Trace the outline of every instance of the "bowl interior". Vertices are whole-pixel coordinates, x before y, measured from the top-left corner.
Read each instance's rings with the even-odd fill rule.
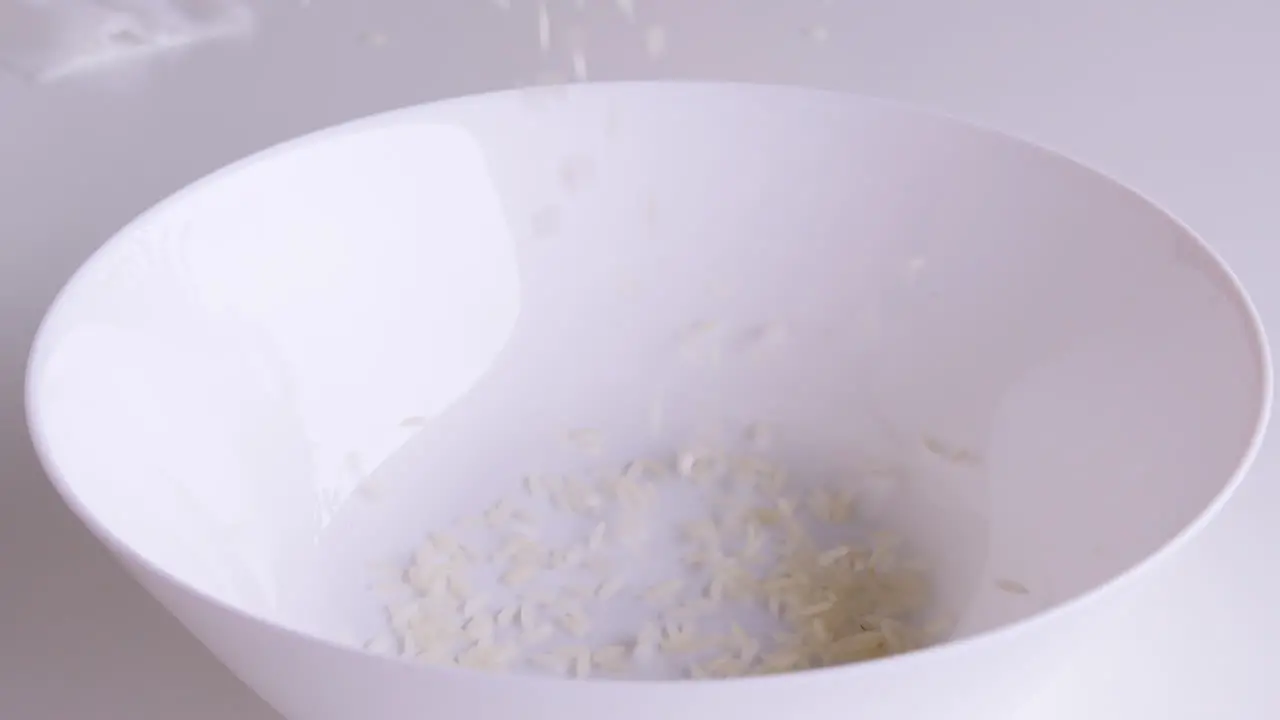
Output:
[[[1231,482],[1259,426],[1265,395],[1264,351],[1250,309],[1228,274],[1184,227],[1130,191],[1078,165],[1018,141],[889,104],[818,91],[729,85],[623,84],[500,93],[405,110],[312,135],[234,165],[166,200],[117,235],[76,275],[50,312],[33,354],[28,389],[33,432],[59,489],[106,540],[212,597],[269,621],[336,640],[359,640],[380,622],[367,586],[370,563],[402,560],[429,530],[512,491],[528,473],[574,473],[672,453],[692,443],[739,443],[748,426],[767,429],[768,451],[800,479],[847,477],[858,483],[859,512],[909,538],[937,568],[940,601],[961,637],[1025,617],[1094,588],[1153,553],[1196,519]]]

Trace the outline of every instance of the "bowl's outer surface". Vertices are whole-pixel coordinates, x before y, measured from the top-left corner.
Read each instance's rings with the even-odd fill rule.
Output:
[[[1232,277],[1189,231],[1135,194],[1071,162],[1009,138],[887,103],[815,91],[738,85],[618,84],[496,94],[409,109],[332,129],[263,153],[193,185],[134,222],[89,261],[54,304],[34,346],[27,385],[30,424],[44,463],[67,502],[140,581],[240,677],[289,718],[611,717],[1006,718],[1046,676],[1091,604],[1115,598],[1132,572],[1190,535],[1218,508],[1251,458],[1266,418],[1271,374],[1259,323]],[[647,408],[656,375],[669,396],[697,399],[742,420],[754,412],[791,428],[800,456],[828,456],[852,438],[935,479],[904,520],[949,568],[962,639],[939,648],[852,668],[716,683],[572,683],[424,668],[350,649],[324,583],[351,582],[352,563],[407,544],[427,513],[486,498],[528,461],[555,462],[542,449],[564,423],[606,423]],[[469,479],[464,483],[406,483],[405,496],[375,512],[339,558],[311,556],[341,568],[316,585],[290,585],[291,570],[354,502],[366,472],[415,448],[422,422],[440,418],[445,427],[479,428],[444,450]],[[743,340],[778,316],[787,321],[788,353],[689,373],[662,360],[680,323],[714,318]],[[947,472],[925,450],[941,442],[985,457],[983,473]],[[1014,576],[1036,591],[1025,599],[991,590],[996,576]]]

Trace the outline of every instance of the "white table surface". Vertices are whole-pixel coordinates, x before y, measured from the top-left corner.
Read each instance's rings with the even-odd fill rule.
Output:
[[[125,575],[62,506],[38,469],[22,425],[21,380],[27,347],[43,309],[72,270],[116,228],[169,191],[235,158],[302,132],[365,114],[446,96],[504,87],[535,76],[539,59],[532,0],[511,0],[517,10],[501,13],[486,0],[316,0],[259,0],[259,31],[248,41],[215,45],[158,60],[126,79],[67,81],[37,86],[0,70],[0,570],[0,717],[8,719],[261,720],[278,717],[235,680]],[[640,29],[623,24],[609,0],[589,0],[588,44],[592,78],[687,77],[803,83],[907,99],[1039,141],[1113,174],[1169,208],[1214,243],[1245,282],[1270,326],[1280,325],[1280,209],[1280,8],[1274,0],[876,0],[636,0],[642,18],[666,25],[670,52],[656,63],[644,56]],[[1266,669],[1280,668],[1280,502],[1280,441],[1272,438],[1236,499],[1202,537],[1115,608],[1114,616],[1025,715],[1025,720],[1280,717],[1280,683]],[[831,39],[821,47],[801,32],[810,23],[827,26]],[[574,12],[572,0],[547,0],[565,18]],[[364,35],[384,32],[388,43],[375,48]]]

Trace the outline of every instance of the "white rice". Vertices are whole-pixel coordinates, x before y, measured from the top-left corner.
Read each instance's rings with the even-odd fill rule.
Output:
[[[538,24],[538,33],[539,47],[543,53],[549,52],[551,47],[551,21],[548,9],[545,2],[539,2],[537,10]]]
[[[845,532],[859,525],[857,496],[848,485],[792,485],[783,467],[756,454],[738,455],[706,444],[662,458],[640,458],[591,476],[537,472],[523,476],[519,493],[491,504],[477,519],[457,523],[481,535],[477,538],[438,531],[427,536],[407,566],[379,568],[380,595],[388,604],[387,629],[368,642],[366,650],[435,665],[455,664],[478,669],[533,672],[584,679],[595,676],[715,678],[781,672],[859,661],[910,651],[945,638],[951,624],[920,619],[931,603],[928,574],[914,559],[904,537],[864,526],[858,540]],[[601,447],[598,429],[569,432],[574,446]],[[691,515],[673,524],[667,508],[691,509],[689,492],[706,504]],[[670,551],[670,541],[686,562],[650,575]],[[1014,596],[1029,593],[1023,584],[1000,578],[995,587]],[[564,528],[577,528],[568,538],[561,536]]]
[[[995,586],[1002,591],[1012,594],[1019,595],[1027,595],[1031,591],[1023,584],[1014,580],[1003,578],[995,580]]]
[[[645,37],[645,47],[647,52],[650,57],[656,59],[665,54],[667,47],[667,34],[665,28],[659,25],[653,25],[646,30]]]

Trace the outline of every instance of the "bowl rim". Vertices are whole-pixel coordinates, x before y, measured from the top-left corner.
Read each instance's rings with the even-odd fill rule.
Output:
[[[67,279],[43,314],[28,353],[24,385],[24,406],[27,426],[43,472],[66,505],[83,525],[120,560],[127,560],[187,596],[271,633],[400,668],[461,678],[482,677],[489,683],[500,682],[513,689],[554,687],[584,691],[590,688],[637,689],[646,693],[715,686],[729,688],[747,684],[782,689],[843,680],[856,673],[870,680],[876,675],[896,673],[917,664],[938,661],[1032,631],[1060,620],[1081,617],[1086,609],[1153,572],[1209,524],[1235,494],[1254,463],[1266,436],[1273,406],[1274,372],[1270,348],[1259,312],[1239,278],[1203,238],[1178,217],[1151,198],[1109,174],[1040,143],[979,123],[914,103],[875,95],[779,83],[700,80],[628,80],[603,82],[542,84],[469,94],[390,109],[316,129],[273,144],[216,168],[157,201],[109,236]],[[499,673],[456,666],[429,666],[396,656],[383,655],[285,626],[212,596],[186,583],[124,542],[81,501],[76,491],[62,478],[43,427],[36,388],[53,323],[76,285],[111,253],[121,237],[203,188],[254,165],[284,154],[343,135],[401,122],[427,110],[481,103],[538,89],[563,88],[577,93],[661,87],[701,90],[732,90],[829,97],[906,116],[943,123],[1005,143],[1018,145],[1052,163],[1073,166],[1169,219],[1222,276],[1253,344],[1259,370],[1258,387],[1260,398],[1251,436],[1229,477],[1212,499],[1168,540],[1129,567],[1077,595],[1022,618],[966,637],[901,654],[855,663],[769,675],[724,678],[659,680],[594,677],[589,682],[521,673]]]

